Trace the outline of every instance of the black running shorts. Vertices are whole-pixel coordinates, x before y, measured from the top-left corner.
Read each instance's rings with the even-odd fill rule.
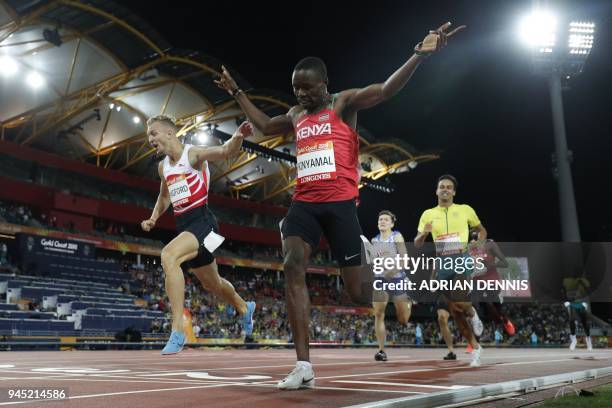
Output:
[[[326,237],[330,245],[333,257],[341,267],[361,265],[361,241],[360,237],[362,233],[357,214],[356,201],[354,199],[344,201],[315,203],[300,201],[293,201],[286,217],[282,223],[281,231],[283,240],[291,236],[298,236],[310,245],[312,249],[317,249],[322,233]]]
[[[193,259],[184,263],[187,268],[196,268],[211,264],[215,257],[204,247],[203,242],[206,236],[212,231],[218,233],[219,229],[217,221],[207,205],[203,205],[178,216],[176,216],[176,221],[178,232],[188,231],[194,235],[200,244],[197,256]]]

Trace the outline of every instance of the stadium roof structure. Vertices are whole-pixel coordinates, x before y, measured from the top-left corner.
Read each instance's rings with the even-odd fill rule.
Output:
[[[212,145],[221,143],[220,135],[231,135],[244,117],[234,99],[216,87],[213,80],[219,73],[222,61],[198,51],[175,48],[160,36],[153,27],[123,5],[107,0],[76,1],[72,0],[0,0],[0,122],[2,139],[84,161],[98,166],[156,178],[154,150],[147,143],[145,130],[147,117],[163,113],[175,117],[188,141],[197,144]],[[285,201],[295,185],[295,166],[281,160],[274,161],[251,150],[245,150],[234,158],[211,166],[212,190],[261,201]],[[366,129],[360,127],[362,178],[375,180],[386,175],[410,170],[419,162],[437,159],[436,154],[420,154],[412,147],[398,140],[377,141]],[[233,76],[257,106],[271,116],[285,113],[295,101],[293,97],[271,90],[253,89],[237,71],[229,67]],[[263,147],[294,156],[293,134],[267,136],[257,134],[249,140]]]

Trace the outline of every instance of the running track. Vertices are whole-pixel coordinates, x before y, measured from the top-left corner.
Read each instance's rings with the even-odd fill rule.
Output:
[[[605,350],[571,352],[565,349],[485,349],[481,368],[469,368],[469,355],[458,350],[458,361],[442,361],[444,349],[388,349],[389,362],[374,362],[374,349],[313,349],[311,353],[316,375],[316,390],[278,391],[273,385],[295,366],[294,350],[234,350],[188,349],[177,355],[162,357],[158,351],[87,351],[5,352],[0,355],[0,406],[117,408],[124,407],[238,407],[242,408],[307,407],[338,407],[445,391],[478,385],[612,366],[612,351]],[[28,388],[67,387],[70,399],[62,401],[25,401],[8,398],[8,389]]]

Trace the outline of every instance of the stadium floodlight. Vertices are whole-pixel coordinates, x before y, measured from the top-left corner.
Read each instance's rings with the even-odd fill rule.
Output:
[[[520,27],[520,32],[521,38],[524,43],[535,51],[541,53],[552,53],[556,43],[557,20],[549,11],[537,10],[522,20]]]
[[[594,42],[595,25],[593,22],[575,21],[569,22],[568,51],[571,56],[581,57],[586,59],[590,53]]]
[[[11,57],[7,55],[5,55],[0,57],[0,73],[5,76],[9,77],[15,74],[18,70],[18,65],[14,58]]]
[[[535,10],[532,14],[522,20],[520,26],[520,36],[523,43],[528,45],[531,50],[531,59],[533,72],[546,77],[548,81],[555,141],[554,172],[558,185],[562,233],[563,242],[580,242],[580,237],[571,171],[572,154],[567,145],[563,107],[562,93],[563,89],[562,80],[568,80],[582,72],[585,63],[594,45],[595,33],[595,23],[590,21],[577,21],[558,18],[548,11],[540,10]]]
[[[43,86],[46,82],[43,76],[39,73],[35,71],[31,71],[26,77],[26,81],[31,88],[36,89],[37,89]]]
[[[139,124],[141,121],[140,117],[136,115],[132,118],[134,124]]]

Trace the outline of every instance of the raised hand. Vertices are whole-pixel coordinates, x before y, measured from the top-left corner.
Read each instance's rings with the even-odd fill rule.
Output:
[[[253,128],[251,123],[247,121],[244,121],[237,129],[234,134],[234,136],[245,138],[253,135]]]
[[[233,96],[235,91],[239,88],[237,84],[228,71],[225,66],[222,66],[222,71],[220,75],[218,80],[214,80],[218,87],[226,91]]]
[[[447,22],[435,30],[431,30],[424,40],[415,47],[415,52],[418,54],[423,54],[427,55],[438,51],[447,45],[448,39],[453,36],[458,32],[466,28],[468,26],[462,25],[449,32],[446,31],[451,27],[452,23],[451,22]]]

